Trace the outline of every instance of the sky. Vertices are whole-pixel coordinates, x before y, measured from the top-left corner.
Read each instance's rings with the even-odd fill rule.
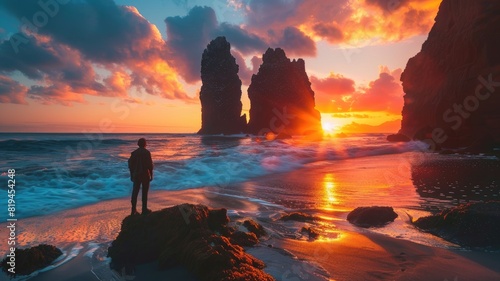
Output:
[[[419,52],[432,26],[440,4],[439,0],[164,0],[0,0],[0,132],[142,132],[193,133],[201,127],[201,105],[199,99],[201,54],[209,42],[219,36],[225,36],[231,44],[231,51],[239,66],[239,76],[243,83],[242,91],[243,113],[248,113],[250,105],[247,94],[251,76],[257,72],[266,48],[283,48],[290,59],[303,58],[306,63],[306,70],[315,92],[316,107],[321,113],[325,131],[369,131],[380,125],[386,130],[398,130],[404,92],[399,80],[408,60]]]

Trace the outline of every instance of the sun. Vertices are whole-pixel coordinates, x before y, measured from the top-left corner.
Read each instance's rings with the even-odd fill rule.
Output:
[[[330,134],[336,131],[337,127],[331,122],[327,121],[323,121],[322,124],[322,128],[324,133],[326,134]]]

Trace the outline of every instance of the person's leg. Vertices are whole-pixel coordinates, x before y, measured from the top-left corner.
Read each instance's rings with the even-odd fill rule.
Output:
[[[132,209],[131,214],[133,214],[137,213],[136,207],[138,195],[141,183],[140,181],[134,181],[133,186],[132,196],[131,199]]]
[[[142,183],[142,212],[150,212],[147,207],[148,193],[150,185],[150,183],[149,179],[145,179]]]

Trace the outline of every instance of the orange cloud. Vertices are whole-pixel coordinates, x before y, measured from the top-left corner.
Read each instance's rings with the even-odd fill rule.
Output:
[[[354,81],[339,74],[332,74],[328,77],[321,79],[311,76],[312,87],[315,92],[316,107],[323,113],[329,113],[355,111],[357,112],[368,111],[383,111],[396,114],[400,114],[401,109],[403,105],[403,97],[404,93],[401,84],[399,80],[401,75],[402,69],[397,69],[392,71],[383,65],[380,69],[380,73],[378,78],[370,82],[368,86],[360,87],[356,87]]]
[[[378,79],[370,82],[368,87],[362,88],[359,94],[354,99],[352,107],[357,111],[384,111],[397,114],[400,114],[404,103],[403,96],[404,94],[400,80],[402,70],[398,69],[391,71],[386,67],[382,65]]]
[[[0,40],[0,73],[11,74],[17,70],[36,84],[27,89],[27,97],[45,104],[59,103],[66,105],[85,102],[85,95],[111,96],[137,100],[137,97],[129,97],[136,93],[145,93],[171,99],[178,99],[193,103],[194,98],[186,94],[180,81],[180,77],[168,58],[172,56],[157,27],[145,19],[135,7],[117,5],[111,1],[83,1],[64,4],[64,17],[51,17],[51,24],[39,29],[36,33],[29,30],[23,30],[15,35],[24,38],[17,51],[12,48],[9,40]],[[28,1],[26,3],[10,2],[6,7],[9,13],[21,19],[26,16],[26,6],[37,5],[37,1]],[[0,102],[7,100],[4,95]]]
[[[312,88],[315,92],[316,108],[321,112],[334,112],[346,110],[350,107],[346,102],[355,92],[355,82],[351,79],[345,77],[339,74],[331,73],[329,77],[323,78],[318,78],[312,75],[310,79]]]
[[[300,1],[296,0],[284,1],[251,0],[244,8],[246,13],[248,23],[247,28],[264,36],[270,30],[282,30],[291,26],[297,27],[307,35],[318,40],[324,39],[332,43],[341,43],[349,45],[367,44],[372,41],[383,42],[399,41],[417,35],[426,34],[431,28],[438,10],[441,0],[348,0],[328,1],[316,0]]]

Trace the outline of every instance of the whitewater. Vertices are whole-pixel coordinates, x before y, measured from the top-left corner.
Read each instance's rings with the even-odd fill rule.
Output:
[[[384,134],[366,134],[340,138],[328,137],[321,140],[313,140],[301,138],[268,141],[248,136],[201,136],[194,134],[87,134],[0,133],[1,175],[3,182],[7,182],[7,169],[16,169],[16,197],[18,201],[16,213],[18,218],[46,215],[61,211],[111,199],[130,196],[132,186],[127,165],[127,160],[133,150],[137,148],[137,140],[141,137],[146,137],[154,162],[154,180],[151,186],[152,190],[179,190],[211,186],[229,187],[234,184],[261,176],[295,170],[315,162],[337,160],[387,154],[394,154],[421,149],[417,143],[396,144],[387,142]],[[5,219],[7,214],[1,213],[1,219]]]

